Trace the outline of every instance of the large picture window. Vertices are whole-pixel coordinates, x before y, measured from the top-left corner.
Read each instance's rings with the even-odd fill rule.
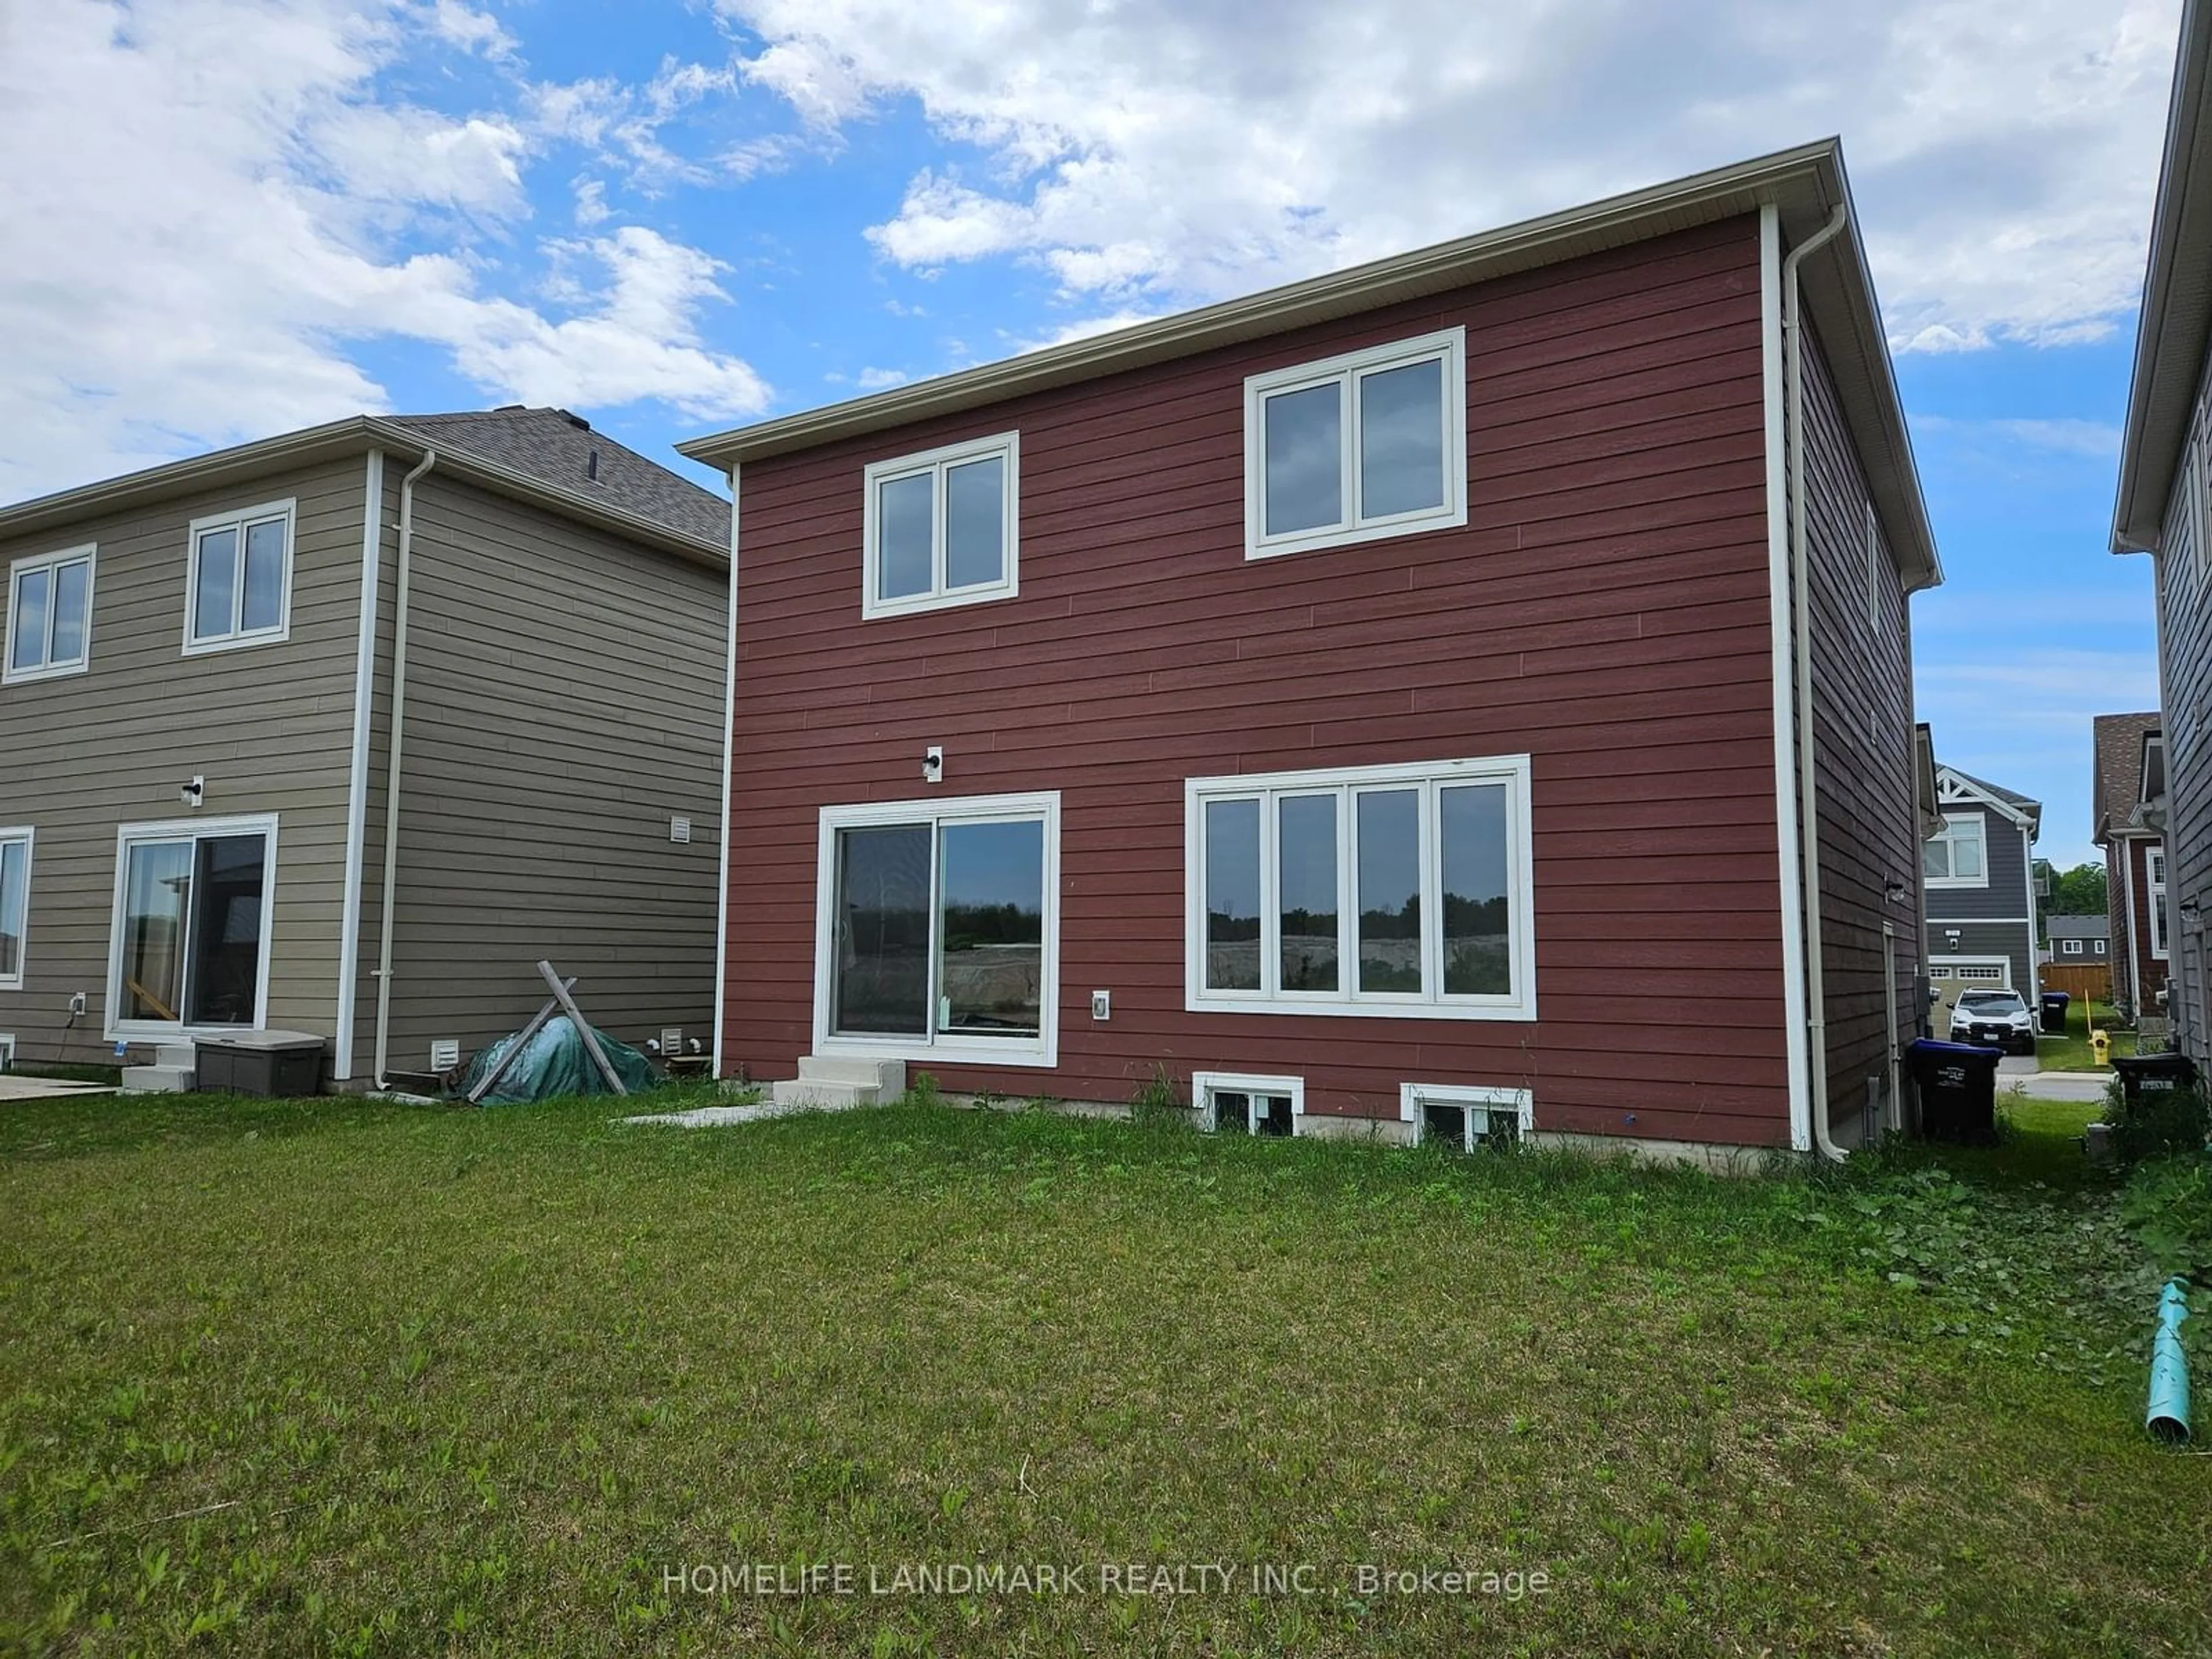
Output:
[[[0,989],[21,990],[24,982],[25,947],[33,833],[28,827],[0,829]]]
[[[277,821],[269,817],[126,826],[119,832],[108,1003],[110,1036],[161,1036],[178,1031],[263,1025],[264,1018]]]
[[[9,683],[82,672],[88,667],[91,627],[95,548],[86,546],[15,560],[10,566],[5,653],[0,659],[0,679]]]
[[[1191,781],[1187,787],[1188,925],[1186,1000],[1190,1009],[1425,1017],[1533,1018],[1535,1010],[1527,757]]]
[[[1979,813],[1944,814],[1942,831],[1922,844],[1924,884],[1931,888],[1986,887],[1988,884],[1984,820]]]
[[[191,526],[184,651],[188,654],[277,641],[288,637],[295,503],[287,501],[195,520]]]
[[[1008,433],[868,465],[865,471],[863,616],[870,618],[1011,596],[1018,590],[1018,434]]]
[[[1465,330],[1456,329],[1249,378],[1246,383],[1247,557],[1261,557],[1464,524],[1466,520]]]
[[[1058,796],[1049,793],[824,808],[821,822],[815,1046],[817,1053],[972,1060],[982,1063],[1050,1066],[1056,1060]]]

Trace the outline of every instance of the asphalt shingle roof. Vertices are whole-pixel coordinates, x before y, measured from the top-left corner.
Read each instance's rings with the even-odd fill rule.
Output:
[[[2053,939],[2072,938],[2087,939],[2108,939],[2109,933],[2109,917],[2101,915],[2052,915],[2046,917],[2048,936]]]
[[[730,502],[623,446],[562,409],[514,406],[489,410],[388,417],[392,423],[410,429],[437,447],[458,448],[573,494],[592,497],[717,547],[727,545],[730,532]]]

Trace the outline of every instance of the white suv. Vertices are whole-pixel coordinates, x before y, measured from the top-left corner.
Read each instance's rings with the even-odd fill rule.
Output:
[[[2036,1052],[2035,1017],[2017,992],[2003,991],[1966,991],[1960,996],[1951,1013],[1948,1035],[1953,1042],[1973,1043],[2032,1055]]]

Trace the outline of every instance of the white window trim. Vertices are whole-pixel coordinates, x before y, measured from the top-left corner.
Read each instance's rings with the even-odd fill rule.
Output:
[[[118,829],[116,865],[111,908],[111,939],[106,982],[105,1036],[108,1042],[183,1042],[201,1035],[217,1036],[266,1027],[274,915],[277,892],[279,815],[268,814],[207,819],[199,818],[125,824]],[[216,838],[256,833],[264,836],[264,884],[254,1020],[250,1026],[196,1026],[177,1022],[121,1018],[125,916],[129,851],[135,843]]]
[[[187,584],[183,625],[183,655],[193,656],[282,641],[289,638],[295,562],[297,521],[296,498],[288,499],[192,520],[186,535]],[[198,551],[203,535],[230,527],[239,531],[235,601],[241,615],[244,600],[246,529],[251,524],[282,516],[285,526],[279,621],[274,627],[253,630],[239,630],[199,639],[194,635],[200,565]]]
[[[1015,597],[1018,592],[1019,431],[1010,431],[866,465],[864,472],[862,616],[866,619],[900,616]],[[945,587],[946,494],[943,475],[953,466],[995,457],[1004,459],[1003,534],[1004,570],[1000,580],[953,588]],[[932,587],[925,593],[890,599],[880,599],[879,489],[884,483],[925,472],[933,474],[932,536]]]
[[[2064,938],[2060,941],[2062,955],[2080,956],[2086,954],[2083,940],[2078,938]]]
[[[2093,954],[2099,956],[2104,956],[2107,954],[2106,940],[2101,939],[2093,940],[2095,948]]]
[[[1306,1116],[1303,1077],[1194,1072],[1192,1075],[1192,1098],[1201,1127],[1211,1132],[1218,1129],[1218,1118],[1214,1096],[1224,1093],[1242,1093],[1256,1103],[1248,1109],[1247,1133],[1257,1133],[1249,1114],[1255,1110],[1258,1098],[1268,1097],[1288,1097],[1291,1104],[1293,1138],[1304,1134]]]
[[[816,945],[814,973],[813,1053],[820,1056],[1046,1068],[1057,1066],[1060,938],[1060,794],[1050,792],[835,805],[820,808],[817,852]],[[832,1034],[837,832],[848,829],[928,823],[939,826],[963,822],[1041,819],[1044,826],[1042,884],[1044,924],[1040,981],[1041,1028],[1039,1038],[1027,1041],[944,1036]]]
[[[24,921],[21,933],[18,936],[15,969],[14,973],[0,976],[0,991],[21,991],[25,986],[27,957],[30,906],[35,852],[35,830],[30,826],[0,827],[0,843],[20,842],[23,846]]]
[[[2145,848],[2145,871],[2148,885],[2148,948],[2151,960],[2164,961],[2169,960],[2169,944],[2166,911],[2166,860],[2163,847],[2154,845]]]
[[[1343,1017],[1532,1021],[1537,1018],[1529,756],[1524,755],[1186,780],[1186,1012]],[[1356,853],[1350,831],[1349,790],[1376,786],[1416,786],[1422,789],[1420,852],[1425,893],[1442,857],[1434,833],[1437,790],[1461,784],[1504,784],[1507,789],[1507,885],[1513,932],[1509,934],[1509,957],[1515,992],[1507,995],[1384,993],[1293,993],[1210,989],[1206,986],[1205,806],[1212,799],[1261,797],[1261,951],[1263,986],[1269,977],[1267,943],[1279,908],[1274,813],[1267,796],[1303,791],[1346,791],[1338,815],[1339,958],[1347,983],[1357,985]],[[1424,906],[1424,980],[1441,986],[1441,934],[1430,926],[1434,906]]]
[[[1474,1113],[1480,1111],[1490,1116],[1505,1109],[1514,1113],[1518,1133],[1524,1137],[1533,1127],[1533,1095],[1529,1090],[1496,1086],[1419,1084],[1407,1082],[1400,1085],[1400,1120],[1412,1125],[1412,1144],[1419,1145],[1425,1139],[1423,1106],[1431,1103],[1462,1108],[1466,1112],[1463,1150],[1474,1150]]]
[[[1466,329],[1462,326],[1248,377],[1244,382],[1246,558],[1252,560],[1464,526],[1468,519],[1468,458],[1466,398]],[[1364,373],[1433,358],[1443,361],[1445,504],[1370,520],[1357,517],[1359,453],[1357,378]],[[1269,396],[1338,380],[1346,388],[1341,406],[1340,484],[1346,520],[1339,526],[1267,536],[1265,532],[1265,401]]]
[[[1953,832],[1966,825],[1973,826],[1971,838],[1977,841],[1981,848],[1980,876],[1962,878],[1955,875],[1940,878],[1923,876],[1923,884],[1927,890],[1962,889],[1987,889],[1990,885],[1989,842],[1984,816],[1978,812],[1943,812],[1944,829],[1930,840],[1953,844],[1962,838]],[[1955,854],[1949,854],[1952,867],[1955,868]]]
[[[97,544],[89,544],[15,559],[10,565],[5,629],[0,629],[0,684],[10,684],[63,678],[86,672],[89,668],[97,571]],[[87,569],[82,652],[78,658],[58,665],[48,661],[37,667],[17,670],[13,666],[15,621],[21,582],[25,576],[40,569],[58,570],[62,566],[83,562]],[[50,591],[47,627],[50,645],[54,615]]]
[[[17,1039],[13,1033],[0,1033],[0,1074],[13,1070],[16,1053]]]

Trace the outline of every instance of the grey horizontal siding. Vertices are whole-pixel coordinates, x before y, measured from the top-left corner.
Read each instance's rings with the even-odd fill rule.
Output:
[[[1955,923],[1960,939],[1955,945],[1949,941],[1950,927],[1931,922],[1929,927],[1929,952],[1931,958],[1958,957],[2003,957],[2011,963],[2012,986],[2026,998],[2036,994],[2037,978],[2033,947],[2024,929],[2003,924],[1981,923]]]
[[[2024,918],[2030,915],[2027,876],[2030,851],[2024,830],[2002,816],[1979,805],[1946,805],[1941,809],[1946,816],[1976,815],[1984,817],[1988,881],[1984,887],[1930,887],[1926,891],[1927,915],[1931,928],[1939,921]]]
[[[90,542],[98,544],[89,669],[82,675],[0,687],[0,824],[31,823],[38,837],[27,922],[25,988],[0,992],[0,1031],[15,1034],[24,1060],[101,1060],[118,827],[126,823],[275,813],[279,820],[268,1011],[270,1025],[334,1035],[362,529],[363,463],[351,459],[89,520],[65,532],[0,543],[0,567],[20,556]],[[288,497],[298,502],[289,640],[192,658],[182,654],[190,520]],[[195,774],[206,777],[205,805],[196,816],[179,803],[179,785]],[[88,1015],[70,1024],[65,1005],[80,990],[88,996]]]
[[[711,1032],[725,639],[725,577],[433,473],[416,486],[390,1063],[403,1069],[425,1066],[433,1038],[457,1038],[471,1051],[520,1024],[545,997],[533,963],[544,957],[580,979],[576,994],[594,1023],[635,1042],[672,1024],[706,1042]],[[380,883],[381,799],[371,832],[371,888]],[[372,1040],[373,982],[364,979],[363,1065]],[[691,818],[691,842],[669,841],[671,816]],[[364,965],[374,965],[375,905],[368,904]],[[379,683],[388,699],[388,635]]]

